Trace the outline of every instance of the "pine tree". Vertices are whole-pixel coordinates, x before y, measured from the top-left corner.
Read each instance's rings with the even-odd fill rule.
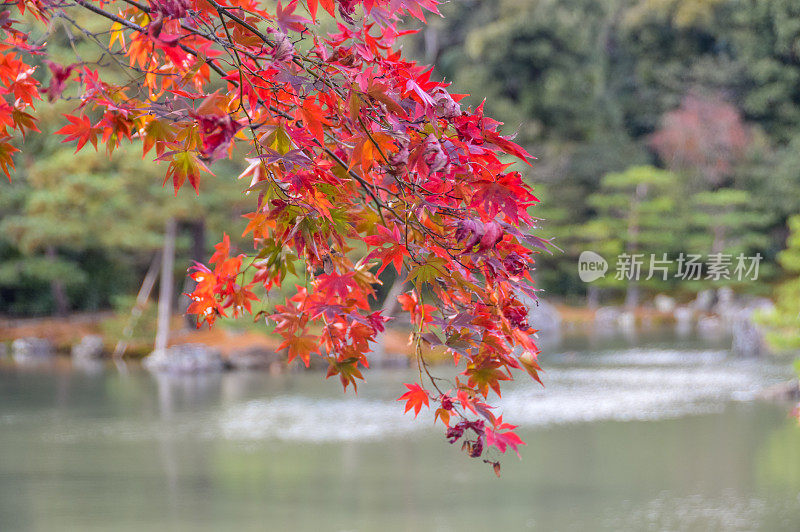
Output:
[[[637,166],[620,173],[610,173],[602,178],[600,190],[589,198],[589,203],[597,209],[597,217],[585,224],[581,230],[594,247],[589,248],[603,255],[609,262],[609,272],[604,280],[598,281],[598,286],[626,286],[626,307],[634,307],[639,301],[639,286],[660,287],[664,282],[664,275],[656,270],[650,277],[649,266],[652,260],[661,261],[664,255],[675,249],[676,239],[680,234],[682,221],[673,217],[676,203],[669,191],[676,186],[679,177],[675,174],[649,166]],[[629,276],[614,276],[614,268],[617,264],[618,257],[623,263],[630,256],[632,266],[637,259],[641,261],[640,272]]]
[[[769,344],[777,351],[800,351],[800,215],[796,215],[789,220],[790,233],[785,250],[779,254],[779,262],[786,274],[790,277],[775,290],[775,308],[769,311],[761,312],[757,317],[759,323],[767,329],[766,338]]]
[[[151,161],[142,161],[140,151],[134,146],[122,146],[112,157],[87,151],[75,152],[52,138],[41,146],[37,160],[21,160],[14,178],[14,195],[7,199],[0,227],[5,250],[0,268],[0,286],[5,287],[9,310],[19,313],[42,313],[52,310],[61,315],[74,308],[91,310],[108,306],[115,295],[133,292],[154,251],[161,248],[165,221],[172,216],[186,226],[201,220],[218,235],[224,228],[229,231],[236,217],[233,208],[242,201],[241,190],[244,186],[232,180],[210,178],[203,183],[204,194],[199,196],[187,190],[180,191],[177,198],[170,189],[162,186],[163,172]],[[191,243],[181,242],[182,255],[187,255]],[[191,263],[185,259],[178,265],[184,273]],[[29,299],[31,290],[40,295]]]

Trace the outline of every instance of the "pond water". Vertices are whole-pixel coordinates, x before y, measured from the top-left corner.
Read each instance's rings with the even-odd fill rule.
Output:
[[[573,343],[543,358],[545,389],[524,380],[512,385],[498,402],[527,442],[520,461],[513,453],[502,458],[503,476],[498,480],[484,463],[469,459],[446,442],[439,427],[412,420],[394,400],[414,374],[407,371],[369,371],[357,397],[342,394],[337,380],[322,381],[315,373],[269,376],[253,372],[200,377],[154,377],[134,367],[122,375],[112,367],[74,368],[65,361],[30,369],[0,364],[0,531],[282,530],[386,531],[425,530],[800,530],[800,428],[787,417],[790,405],[752,401],[756,391],[790,376],[788,364],[734,359],[721,347],[691,341],[639,341],[637,346]]]

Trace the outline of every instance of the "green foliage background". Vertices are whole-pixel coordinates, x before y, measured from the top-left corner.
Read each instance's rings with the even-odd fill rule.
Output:
[[[776,256],[785,245],[788,217],[800,212],[800,120],[800,4],[789,0],[464,0],[443,5],[444,19],[435,20],[417,39],[415,53],[436,64],[440,74],[454,83],[457,91],[471,94],[467,101],[475,106],[485,99],[486,113],[503,121],[538,158],[528,176],[540,198],[541,236],[552,236],[565,253],[541,258],[537,279],[543,289],[577,303],[584,301],[587,287],[577,279],[577,255],[586,248],[613,256],[630,245],[621,224],[631,213],[630,202],[610,181],[646,164],[658,169],[670,166],[653,149],[651,140],[666,113],[675,110],[689,93],[731,104],[740,111],[751,135],[748,150],[721,183],[702,179],[685,167],[664,175],[657,196],[649,194],[645,205],[650,236],[635,247],[647,255],[718,252],[764,256],[758,282],[732,283],[739,292],[768,295],[782,275]],[[686,300],[702,289],[720,285],[701,283],[653,283],[643,287],[648,295],[664,290]],[[625,287],[599,283],[607,303],[622,299]]]

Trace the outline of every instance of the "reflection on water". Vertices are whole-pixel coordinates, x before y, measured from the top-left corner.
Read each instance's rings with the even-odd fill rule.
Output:
[[[779,364],[732,359],[725,350],[671,343],[637,348],[576,347],[546,357],[545,389],[519,381],[497,402],[528,442],[521,461],[505,456],[503,478],[498,481],[481,462],[466,459],[444,441],[440,430],[403,414],[395,400],[412,373],[371,371],[358,396],[342,395],[337,380],[320,384],[319,375],[268,376],[251,372],[197,377],[153,377],[143,372],[85,371],[59,365],[27,371],[0,366],[0,530],[370,530],[542,529],[547,530],[799,530],[800,518],[800,430],[786,419],[786,407],[749,401],[758,389],[786,378],[790,369]]]

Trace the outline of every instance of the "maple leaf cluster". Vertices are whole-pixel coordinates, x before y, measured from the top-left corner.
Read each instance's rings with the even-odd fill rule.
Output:
[[[86,0],[21,0],[10,9],[31,14],[43,27],[52,16],[81,10],[108,21],[108,31],[91,35],[104,53],[136,74],[126,83],[108,81],[98,65],[78,61],[67,66],[47,62],[47,71],[30,65],[47,50],[31,44],[18,22],[3,14],[0,77],[3,95],[0,168],[13,167],[11,137],[37,128],[29,111],[43,93],[34,74],[49,78],[48,99],[70,95],[78,104],[59,133],[79,149],[101,143],[111,152],[124,141],[140,141],[145,155],[154,149],[176,191],[187,182],[197,191],[212,162],[246,151],[243,179],[254,199],[245,234],[252,237],[253,253],[233,253],[227,235],[207,265],[197,264],[190,274],[197,283],[189,311],[209,326],[218,317],[251,313],[255,287],[279,288],[290,272],[307,280],[290,298],[254,316],[273,324],[290,359],[298,358],[308,365],[315,355],[328,363],[327,377],[338,376],[345,388],[363,378],[361,369],[368,367],[371,346],[390,318],[372,310],[380,273],[391,266],[406,285],[398,301],[410,317],[421,381],[407,386],[406,411],[435,407],[434,420],[444,424],[450,441],[462,441],[469,456],[482,456],[488,447],[517,450],[522,441],[486,401],[519,368],[538,380],[537,349],[521,298],[536,298],[531,272],[535,254],[547,248],[546,242],[528,233],[536,221],[527,211],[538,201],[513,165],[533,157],[500,132],[500,123],[484,115],[483,106],[468,108],[424,67],[403,57],[397,45],[400,19],[438,14],[439,0],[290,0],[269,9],[254,0],[159,0],[114,2]],[[425,346],[445,349],[463,373],[449,383],[432,375],[423,354]],[[336,20],[334,33],[320,34],[318,21],[324,17]]]

